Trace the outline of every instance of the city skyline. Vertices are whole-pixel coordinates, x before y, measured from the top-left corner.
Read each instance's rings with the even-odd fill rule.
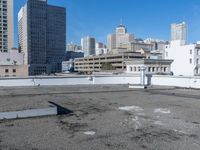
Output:
[[[197,0],[190,1],[184,0],[178,0],[175,2],[172,0],[167,1],[164,5],[163,2],[157,0],[148,2],[143,0],[139,1],[126,0],[123,4],[119,1],[113,0],[104,0],[98,1],[102,3],[100,3],[96,0],[87,0],[87,3],[80,0],[73,1],[69,0],[68,1],[64,0],[48,0],[49,4],[53,4],[67,8],[67,43],[73,41],[79,45],[81,38],[89,35],[95,37],[97,41],[106,43],[106,38],[108,34],[113,32],[117,25],[119,25],[122,17],[124,23],[128,29],[130,33],[134,34],[136,38],[156,38],[166,40],[170,40],[170,23],[180,23],[184,20],[188,25],[188,39],[189,43],[193,43],[200,40],[200,22],[198,18],[200,17],[200,2]],[[16,31],[17,23],[17,17],[16,17],[20,7],[24,4],[26,0],[15,1],[15,46],[17,46],[17,29]],[[189,10],[191,11],[184,11]]]

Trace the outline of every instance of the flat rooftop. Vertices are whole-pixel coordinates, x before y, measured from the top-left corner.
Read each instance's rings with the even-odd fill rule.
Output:
[[[70,115],[53,116],[4,121],[0,121],[0,149],[5,150],[15,149],[16,150],[95,150],[151,150],[191,150],[200,150],[200,90],[184,89],[179,89],[171,87],[152,87],[146,90],[138,89],[129,89],[127,85],[91,85],[89,86],[66,86],[24,87],[0,88],[0,112],[14,111],[30,109],[47,108],[52,105],[48,102],[50,101],[74,112]]]

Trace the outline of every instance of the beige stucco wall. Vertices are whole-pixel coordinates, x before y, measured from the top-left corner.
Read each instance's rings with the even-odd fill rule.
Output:
[[[0,77],[24,77],[28,76],[28,66],[26,65],[13,66],[15,65],[11,66],[0,66]],[[16,72],[14,71],[15,69],[16,71]],[[6,72],[7,71],[9,72]]]

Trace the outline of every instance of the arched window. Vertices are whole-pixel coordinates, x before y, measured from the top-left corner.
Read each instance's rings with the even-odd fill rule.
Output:
[[[164,67],[164,72],[166,72],[167,71],[167,67]]]
[[[133,70],[131,66],[130,68],[130,72],[134,71]]]
[[[155,72],[155,67],[153,67],[152,70],[152,72]]]
[[[151,72],[151,67],[148,67],[148,72]]]

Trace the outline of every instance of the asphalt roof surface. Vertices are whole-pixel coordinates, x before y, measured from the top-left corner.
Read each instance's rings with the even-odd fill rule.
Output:
[[[53,116],[4,121],[0,121],[0,149],[5,150],[15,149],[16,150],[95,150],[169,150],[200,150],[200,90],[184,89],[178,89],[171,87],[151,87],[146,90],[138,89],[129,89],[127,85],[100,85],[98,86],[58,86],[40,87],[0,88],[0,112],[14,111],[30,109],[45,108],[51,106],[50,101],[55,103],[71,111],[71,115]]]

